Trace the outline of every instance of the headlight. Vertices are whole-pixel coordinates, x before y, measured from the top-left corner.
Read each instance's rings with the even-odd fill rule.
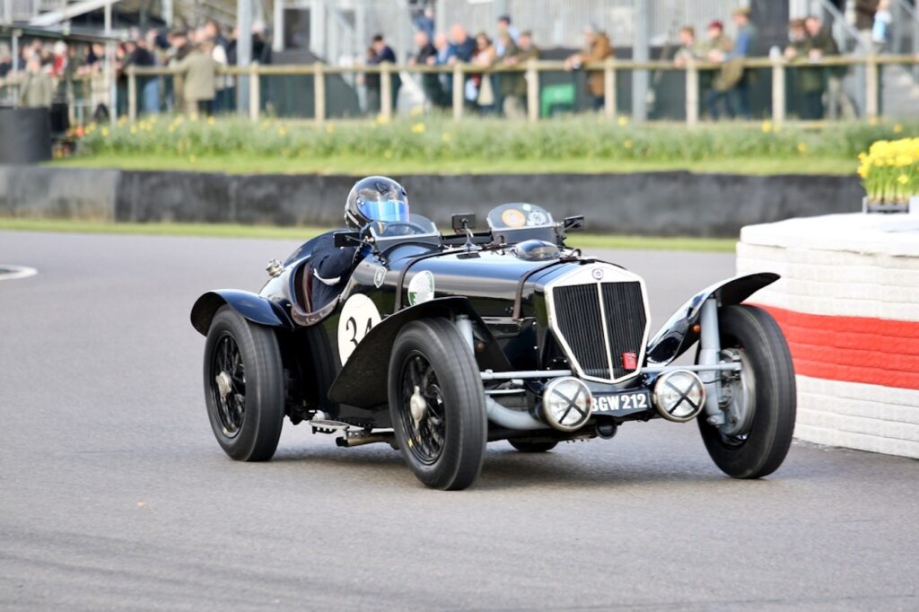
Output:
[[[563,431],[573,431],[582,427],[590,417],[593,400],[592,394],[586,384],[577,378],[569,377],[562,377],[553,380],[546,385],[543,395],[542,403],[544,419],[554,428]]]
[[[653,399],[656,408],[661,416],[668,420],[676,422],[686,422],[696,417],[702,409],[705,403],[705,388],[699,377],[693,372],[686,370],[676,370],[661,375],[654,384]]]

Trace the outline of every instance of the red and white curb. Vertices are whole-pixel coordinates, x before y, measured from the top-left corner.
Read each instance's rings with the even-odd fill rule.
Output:
[[[782,279],[754,295],[749,302],[763,306],[774,315],[789,341],[797,376],[799,409],[795,437],[817,443],[919,458],[919,220],[904,216],[851,214],[799,219],[743,228],[737,250],[737,273],[772,271],[782,275]]]
[[[7,265],[0,264],[0,281],[7,280],[11,280],[25,278],[36,275],[38,273],[36,269],[28,267]]]

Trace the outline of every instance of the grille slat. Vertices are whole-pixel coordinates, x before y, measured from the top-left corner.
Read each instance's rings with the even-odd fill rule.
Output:
[[[559,331],[576,355],[581,367],[588,375],[609,378],[609,367],[603,337],[600,333],[603,327],[598,296],[595,284],[566,286],[560,287],[554,290],[554,304],[556,309]]]
[[[621,357],[622,353],[633,352],[638,356],[641,352],[646,322],[646,318],[641,289],[639,283],[604,283],[601,288],[605,305],[608,327],[607,334],[613,358],[614,378],[621,378],[632,371],[624,369]]]
[[[606,321],[605,329],[600,310],[600,298],[596,283],[559,286],[553,289],[553,305],[556,316],[557,332],[569,346],[574,359],[586,375],[608,380],[619,379],[633,372],[623,368],[622,353],[632,352],[640,356],[647,322],[641,286],[638,282],[600,283]],[[606,341],[610,346],[611,365],[606,350]]]

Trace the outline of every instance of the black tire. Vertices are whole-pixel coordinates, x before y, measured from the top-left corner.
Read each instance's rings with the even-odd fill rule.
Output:
[[[481,471],[487,442],[487,420],[483,387],[477,364],[468,345],[451,322],[442,318],[430,318],[409,323],[401,330],[394,344],[389,369],[389,404],[396,440],[405,460],[419,480],[429,487],[445,490],[462,490],[473,484]],[[414,386],[418,386],[424,400],[424,416],[416,420],[409,408]]]
[[[229,306],[223,306],[217,312],[211,323],[207,337],[204,362],[204,384],[209,420],[218,443],[229,456],[239,461],[266,461],[272,458],[277,447],[283,423],[285,392],[282,361],[277,338],[271,328],[249,322]],[[224,370],[228,372],[232,389],[223,396],[217,379]],[[227,366],[226,354],[231,354],[234,346],[237,350],[239,367]],[[228,363],[237,363],[231,356]]]
[[[514,439],[507,440],[513,448],[520,452],[527,453],[542,453],[550,451],[556,447],[558,442],[554,440],[536,440]]]
[[[751,366],[755,386],[753,415],[747,435],[727,438],[716,428],[706,422],[704,413],[697,419],[705,445],[711,457],[719,468],[731,477],[745,479],[761,478],[774,472],[783,462],[791,445],[796,415],[796,381],[791,356],[784,335],[771,315],[763,309],[747,305],[735,305],[719,309],[719,326],[722,349],[740,349]]]

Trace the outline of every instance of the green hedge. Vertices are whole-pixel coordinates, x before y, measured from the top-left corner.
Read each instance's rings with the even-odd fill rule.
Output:
[[[919,123],[902,124],[890,122],[834,124],[819,129],[788,125],[779,130],[770,124],[719,124],[689,128],[678,124],[637,126],[624,121],[608,121],[594,117],[563,118],[531,124],[495,119],[467,119],[458,124],[447,119],[426,117],[408,118],[392,122],[331,122],[321,125],[270,120],[255,123],[241,119],[205,119],[162,116],[131,123],[120,121],[116,127],[90,125],[82,136],[82,154],[179,156],[187,158],[236,155],[314,159],[318,158],[362,156],[391,160],[441,161],[470,159],[493,160],[505,159],[530,160],[594,159],[617,161],[683,162],[763,158],[808,158],[853,159],[874,141],[919,134]]]

